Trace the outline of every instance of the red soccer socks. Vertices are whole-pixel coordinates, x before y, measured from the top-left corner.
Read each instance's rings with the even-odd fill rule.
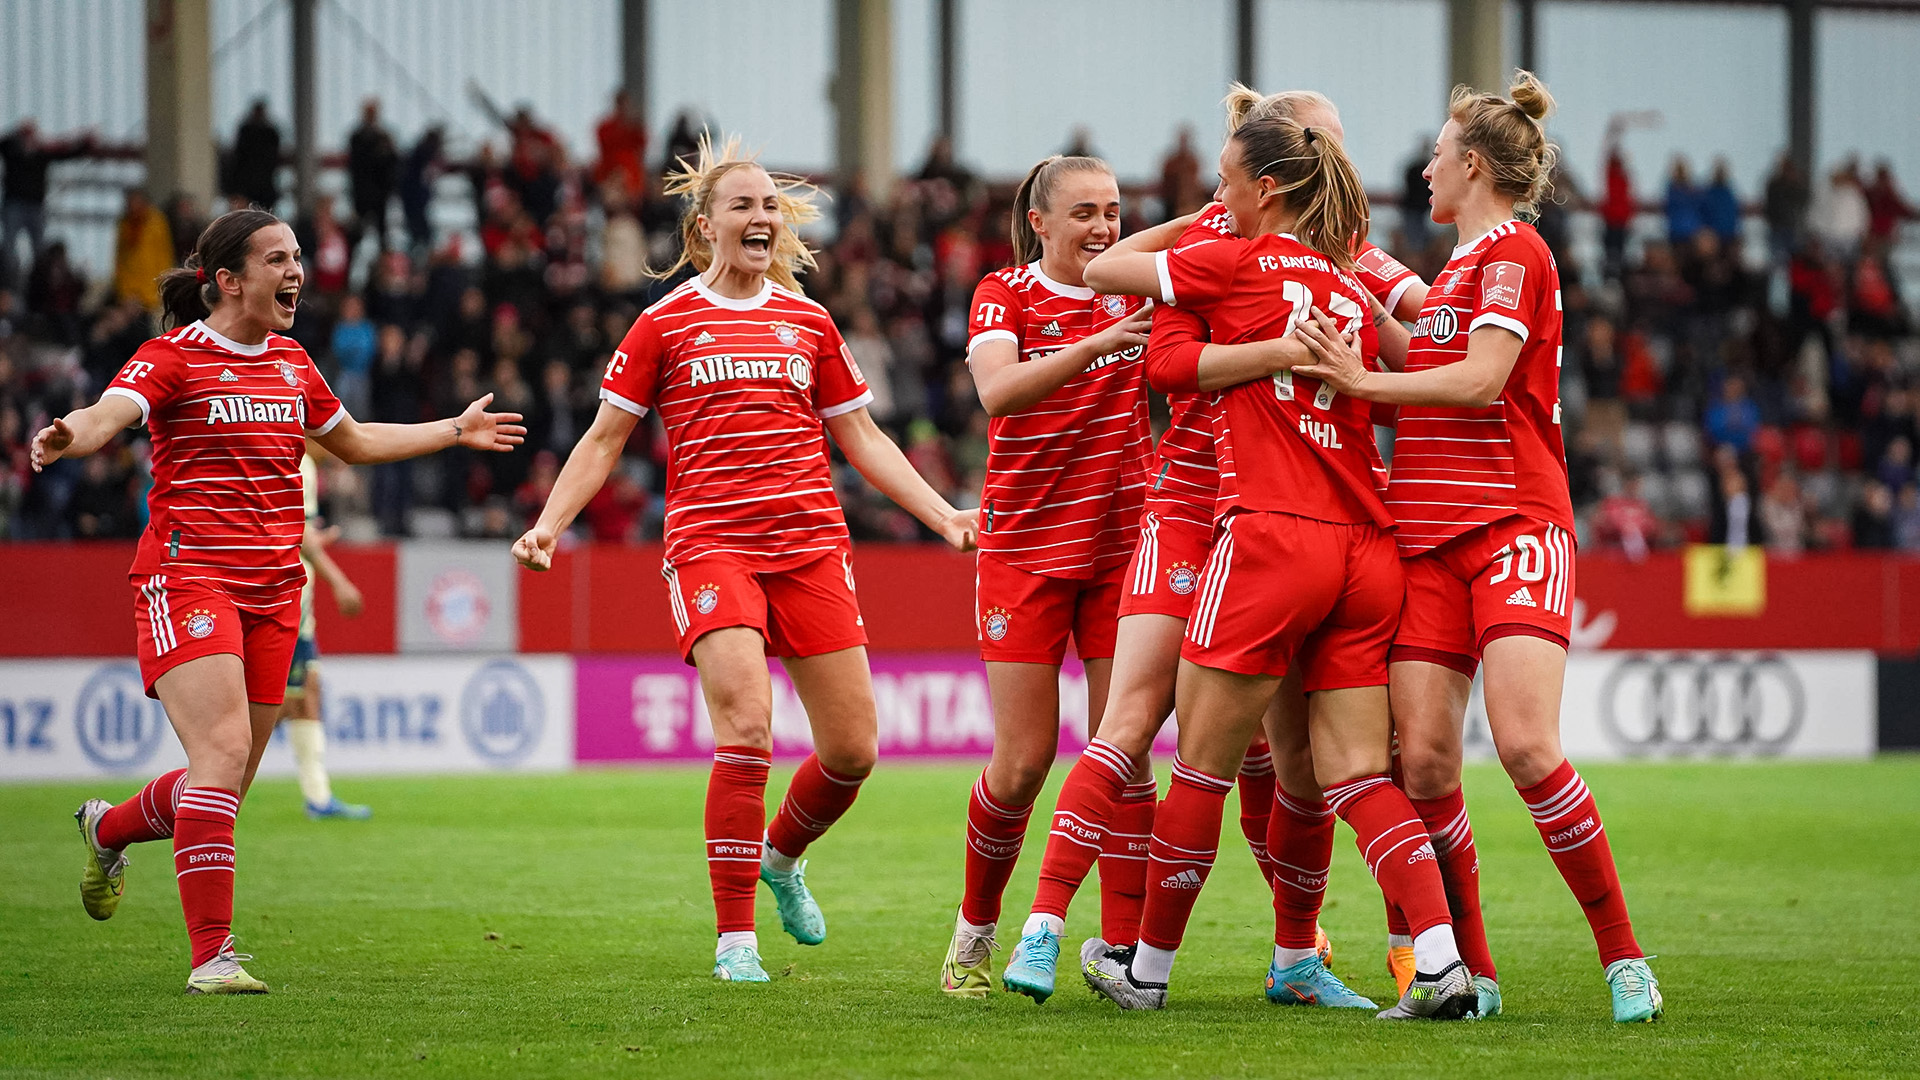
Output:
[[[797,769],[778,812],[766,829],[766,842],[779,856],[789,860],[796,859],[849,809],[857,796],[864,778],[837,773],[824,767],[816,755],[810,754]]]
[[[1425,930],[1451,922],[1445,892],[1426,828],[1404,793],[1394,786],[1385,774],[1372,774],[1328,786],[1323,794],[1333,810],[1354,829],[1358,848],[1386,898],[1405,914],[1411,935],[1417,939]]]
[[[1032,806],[1007,806],[994,799],[988,791],[984,771],[973,787],[969,802],[965,872],[965,892],[961,907],[961,916],[969,923],[980,927],[998,922],[1003,894],[1020,852]]]
[[[235,868],[234,829],[239,803],[239,793],[219,788],[199,787],[184,790],[173,818],[173,836],[177,881],[191,946],[192,966],[196,967],[214,958],[231,932]]]
[[[1211,776],[1191,767],[1176,757],[1166,799],[1156,811],[1147,867],[1147,896],[1140,927],[1140,943],[1169,953],[1178,948],[1195,902],[1216,859],[1226,795],[1234,787],[1234,779]]]
[[[1526,804],[1557,868],[1583,909],[1595,937],[1602,965],[1644,956],[1635,939],[1608,841],[1594,799],[1571,763],[1564,761],[1547,777],[1535,785],[1516,788]]]
[[[186,788],[186,769],[177,769],[153,779],[133,797],[113,807],[102,816],[97,827],[97,836],[102,846],[118,850],[132,844],[168,838],[174,835],[176,808]]]
[[[722,934],[753,931],[755,894],[758,881],[765,821],[764,800],[771,759],[770,752],[751,746],[716,746],[705,806],[704,826],[718,931]]]
[[[1460,789],[1456,788],[1451,794],[1432,800],[1412,800],[1412,804],[1420,815],[1433,844],[1453,921],[1456,940],[1463,960],[1475,975],[1497,980],[1497,974],[1487,941],[1479,894],[1479,864],[1471,825]]]
[[[1276,946],[1289,949],[1315,949],[1318,916],[1322,907],[1332,853],[1335,815],[1324,802],[1299,800],[1276,787],[1265,843],[1272,859]]]
[[[1269,850],[1269,824],[1276,785],[1273,761],[1269,747],[1263,741],[1255,743],[1244,759],[1238,776],[1241,831],[1263,875],[1272,884],[1275,868]]]

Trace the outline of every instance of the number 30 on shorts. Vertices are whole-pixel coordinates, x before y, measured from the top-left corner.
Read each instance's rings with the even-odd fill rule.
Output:
[[[1497,556],[1498,572],[1488,579],[1488,584],[1496,584],[1515,576],[1520,582],[1538,582],[1546,577],[1548,566],[1548,551],[1541,538],[1531,535],[1521,534]]]

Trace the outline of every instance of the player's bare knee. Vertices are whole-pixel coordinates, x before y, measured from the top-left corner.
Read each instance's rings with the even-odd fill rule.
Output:
[[[1511,779],[1519,786],[1529,786],[1543,780],[1559,766],[1563,757],[1558,741],[1550,738],[1524,738],[1512,740],[1498,747],[1499,760]]]
[[[851,745],[831,746],[817,745],[815,752],[823,766],[834,773],[843,776],[863,778],[871,773],[877,763],[877,744],[873,739]]]

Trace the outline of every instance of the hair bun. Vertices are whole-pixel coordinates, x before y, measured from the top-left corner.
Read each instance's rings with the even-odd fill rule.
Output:
[[[1523,69],[1517,71],[1508,95],[1522,111],[1535,121],[1542,121],[1553,112],[1555,105],[1553,98],[1543,83],[1531,72]]]

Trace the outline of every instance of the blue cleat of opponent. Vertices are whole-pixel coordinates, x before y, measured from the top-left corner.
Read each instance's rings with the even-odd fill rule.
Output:
[[[783,928],[801,945],[819,945],[825,940],[827,929],[823,914],[805,882],[806,861],[801,861],[790,871],[779,871],[762,862],[759,877],[772,891]]]
[[[1047,927],[1041,927],[1033,933],[1024,935],[1016,946],[1003,976],[1003,989],[1030,997],[1037,1003],[1043,1003],[1054,993],[1056,968],[1060,950],[1060,938]]]
[[[1658,982],[1651,971],[1646,957],[1615,961],[1606,968],[1605,975],[1611,991],[1614,1021],[1618,1023],[1649,1022],[1660,1018],[1664,1012],[1663,998],[1658,988]]]
[[[330,819],[353,820],[368,820],[371,816],[371,809],[368,805],[344,803],[335,795],[324,805],[307,803],[305,808],[308,817],[313,820]]]
[[[1271,963],[1266,981],[1266,997],[1272,1003],[1290,1005],[1311,1005],[1334,1008],[1378,1009],[1376,1003],[1355,993],[1327,968],[1316,954],[1283,969]]]
[[[1478,1005],[1472,1019],[1487,1019],[1501,1014],[1503,1008],[1500,990],[1496,980],[1483,976],[1474,976],[1473,981],[1478,997]]]

